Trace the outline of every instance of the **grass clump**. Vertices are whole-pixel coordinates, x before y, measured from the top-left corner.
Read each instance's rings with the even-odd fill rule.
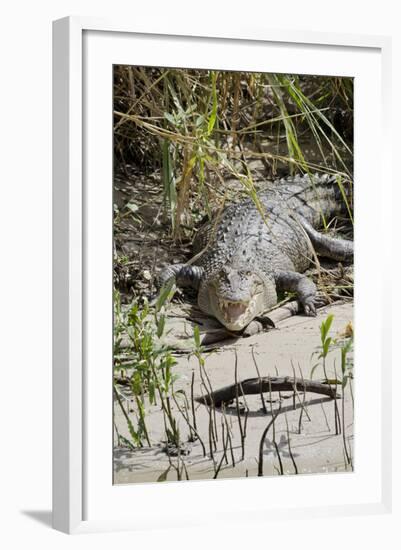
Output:
[[[288,173],[322,171],[337,174],[340,179],[352,179],[352,153],[353,81],[349,78],[343,78],[187,69],[177,69],[116,66],[114,72],[114,144],[116,172],[129,174],[131,168],[147,174],[150,170],[159,172],[160,187],[164,195],[164,213],[174,239],[181,239],[187,227],[193,227],[194,220],[193,213],[197,211],[210,217],[214,208],[222,204],[229,193],[226,183],[230,177],[244,186],[236,191],[255,195],[249,164],[257,162],[263,167],[263,178],[270,178]]]

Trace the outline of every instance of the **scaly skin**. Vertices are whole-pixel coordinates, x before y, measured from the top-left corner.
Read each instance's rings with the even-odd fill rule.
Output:
[[[350,261],[353,257],[353,242],[332,238],[317,232],[316,228],[322,225],[323,216],[327,219],[344,211],[344,203],[334,177],[326,175],[302,176],[287,178],[268,184],[259,197],[264,210],[264,218],[251,198],[227,207],[217,219],[205,225],[199,232],[194,244],[195,254],[202,252],[193,265],[178,264],[165,268],[160,277],[162,284],[174,276],[178,285],[190,285],[198,290],[198,305],[202,311],[217,318],[229,331],[241,331],[256,317],[271,309],[277,302],[277,290],[295,291],[307,315],[315,315],[316,287],[312,281],[302,274],[311,264],[315,253],[341,261]]]

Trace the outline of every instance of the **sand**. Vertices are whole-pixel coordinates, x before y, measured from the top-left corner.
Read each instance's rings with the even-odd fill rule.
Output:
[[[353,397],[349,380],[344,390],[344,399],[333,400],[328,397],[310,393],[294,397],[293,392],[279,394],[264,394],[267,413],[263,411],[260,395],[240,397],[239,402],[242,413],[240,427],[236,402],[223,410],[212,410],[200,403],[196,404],[196,427],[206,451],[205,457],[200,440],[184,445],[185,453],[170,458],[164,450],[165,431],[160,407],[152,406],[146,420],[152,445],[134,451],[121,447],[114,447],[114,482],[120,484],[183,479],[212,479],[219,466],[218,478],[228,478],[258,475],[260,441],[263,433],[281,403],[281,409],[272,429],[268,431],[263,448],[263,475],[300,474],[352,471],[353,455]],[[349,303],[329,306],[319,310],[317,317],[295,316],[280,322],[276,329],[222,345],[217,350],[205,354],[205,369],[213,390],[235,382],[235,353],[237,357],[238,379],[255,378],[257,374],[252,355],[253,351],[261,376],[293,376],[295,368],[296,375],[310,378],[312,366],[319,362],[313,377],[318,380],[325,377],[316,353],[320,343],[319,326],[329,313],[334,315],[330,336],[340,336],[353,318],[353,305]],[[175,388],[184,390],[190,397],[192,373],[194,373],[194,394],[200,396],[203,392],[198,359],[192,355],[184,354],[177,357]],[[330,378],[340,377],[340,349],[335,349],[328,356],[326,369]],[[120,408],[115,405],[115,424],[119,433],[129,439],[127,424]],[[173,403],[173,411],[178,422],[182,441],[188,441],[189,427]],[[216,451],[212,443],[212,458],[210,451],[210,417],[215,424]],[[341,433],[336,436],[335,421],[335,401],[341,422]],[[227,427],[231,437],[231,444],[223,452],[224,442],[228,442]],[[244,442],[244,458],[240,431],[246,431]],[[178,395],[182,407],[185,401]],[[194,419],[189,411],[191,424]]]

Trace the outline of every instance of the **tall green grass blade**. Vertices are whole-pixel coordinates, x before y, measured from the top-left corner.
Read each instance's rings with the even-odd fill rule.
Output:
[[[177,200],[177,196],[174,177],[171,160],[170,151],[170,144],[168,140],[164,138],[162,146],[162,155],[163,160],[162,167],[162,172],[164,191],[164,195],[167,202],[169,206],[172,227],[174,230],[175,220],[175,213]]]
[[[351,208],[345,190],[344,185],[343,185],[341,176],[337,176],[336,179],[339,188],[345,205],[346,205],[347,210],[349,217],[349,218],[354,226],[354,220]]]
[[[212,109],[209,117],[207,130],[207,134],[209,137],[214,128],[216,122],[217,116],[217,109],[218,105],[217,98],[217,91],[216,87],[217,73],[214,71],[211,72],[212,100]]]

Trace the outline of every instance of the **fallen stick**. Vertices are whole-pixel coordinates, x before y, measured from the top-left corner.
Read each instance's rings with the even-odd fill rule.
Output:
[[[271,377],[251,378],[222,388],[205,395],[194,398],[197,402],[209,405],[214,404],[215,407],[220,407],[223,403],[228,403],[234,400],[239,391],[247,395],[258,394],[261,392],[274,391],[295,391],[293,390],[315,393],[328,396],[332,398],[341,398],[341,395],[337,393],[330,384],[287,376],[285,377]]]

